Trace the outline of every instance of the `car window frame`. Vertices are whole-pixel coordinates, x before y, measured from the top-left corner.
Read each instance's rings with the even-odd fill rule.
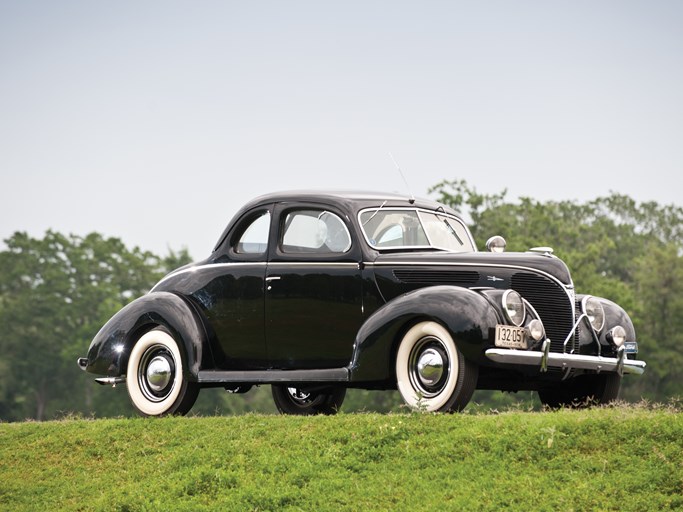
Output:
[[[271,233],[271,243],[269,261],[334,262],[347,262],[352,261],[357,262],[361,260],[360,244],[355,231],[355,227],[350,216],[344,213],[339,208],[326,203],[300,202],[295,203],[284,203],[276,205],[273,212],[273,225]],[[284,234],[285,222],[287,214],[298,210],[316,210],[321,213],[326,211],[336,216],[342,223],[346,230],[350,240],[350,247],[344,252],[289,252],[283,251],[281,246]]]
[[[269,204],[254,208],[243,215],[239,220],[235,222],[231,230],[224,243],[227,245],[227,254],[230,260],[234,261],[255,262],[263,262],[267,261],[273,241],[274,219],[273,205]],[[246,231],[257,219],[266,213],[270,215],[270,219],[267,245],[265,251],[261,253],[250,253],[238,252],[235,248]]]
[[[357,219],[360,231],[360,235],[370,249],[380,252],[395,251],[436,250],[442,250],[447,252],[460,253],[477,252],[477,246],[468,227],[463,220],[451,214],[438,210],[433,210],[416,206],[410,207],[390,207],[375,206],[360,209],[357,214]],[[456,222],[463,227],[472,249],[467,251],[450,251],[446,248],[432,245],[430,237],[423,225],[426,236],[431,245],[410,245],[388,246],[382,247],[372,244],[363,226],[363,222],[361,218],[364,212],[400,211],[414,211],[419,218],[420,212],[445,217]]]

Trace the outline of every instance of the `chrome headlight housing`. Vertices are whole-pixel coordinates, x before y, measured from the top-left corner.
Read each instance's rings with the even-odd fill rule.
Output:
[[[502,306],[508,320],[514,325],[518,327],[522,325],[525,318],[525,307],[524,302],[520,294],[513,290],[506,290],[502,297]]]
[[[489,252],[497,253],[501,253],[505,251],[506,247],[506,240],[502,237],[498,235],[489,238],[486,243],[486,247]]]
[[[606,335],[607,340],[612,343],[617,347],[621,347],[625,343],[626,337],[626,330],[622,326],[618,325],[608,331]]]
[[[592,296],[587,296],[582,299],[581,306],[582,313],[588,317],[591,325],[596,332],[600,332],[604,326],[605,320],[605,313],[602,305],[598,299]]]

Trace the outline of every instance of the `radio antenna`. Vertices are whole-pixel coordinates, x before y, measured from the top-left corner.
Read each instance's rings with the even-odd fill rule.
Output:
[[[395,159],[394,158],[391,152],[388,153],[390,157],[397,169],[410,195],[409,203],[414,204],[415,202],[415,198],[411,191],[410,187],[399,165]]]

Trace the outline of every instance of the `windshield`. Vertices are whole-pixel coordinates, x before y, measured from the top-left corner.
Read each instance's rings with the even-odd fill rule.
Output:
[[[392,209],[377,208],[362,211],[359,215],[359,219],[363,233],[369,245],[376,249],[394,249],[405,248],[409,249],[430,248],[454,252],[469,252],[476,251],[469,231],[459,219],[442,213],[417,209]]]

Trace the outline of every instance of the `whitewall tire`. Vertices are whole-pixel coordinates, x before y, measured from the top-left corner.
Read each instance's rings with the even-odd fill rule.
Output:
[[[139,339],[132,349],[127,367],[126,382],[129,396],[134,407],[144,416],[161,416],[171,414],[186,414],[195,402],[199,389],[196,383],[188,382],[184,375],[184,369],[180,350],[177,343],[169,333],[159,328],[148,332]]]
[[[468,403],[476,386],[478,369],[476,365],[467,361],[457,347],[451,335],[441,324],[430,320],[417,324],[407,331],[400,343],[396,358],[396,376],[398,389],[407,405],[413,409],[429,412],[462,410]]]

